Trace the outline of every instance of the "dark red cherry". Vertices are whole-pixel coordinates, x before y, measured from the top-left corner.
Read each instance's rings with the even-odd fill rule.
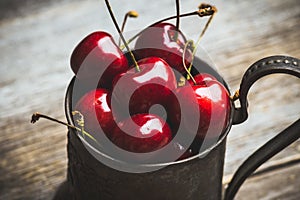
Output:
[[[209,80],[200,83],[196,85],[187,85],[178,89],[176,94],[186,100],[182,103],[182,107],[180,108],[179,104],[172,102],[172,108],[170,116],[173,116],[171,122],[175,125],[181,123],[183,123],[186,128],[187,132],[189,132],[188,126],[190,128],[191,123],[198,123],[198,128],[197,135],[198,139],[204,139],[205,137],[212,138],[218,138],[227,126],[229,122],[230,112],[231,107],[229,94],[225,87],[219,82],[215,80]],[[187,114],[185,118],[181,119],[181,111],[187,109],[191,110]],[[195,119],[198,114],[200,120],[196,122]]]
[[[95,89],[85,94],[77,103],[74,109],[75,110],[80,112],[84,117],[85,128],[90,134],[94,134],[100,133],[101,129],[99,128],[101,127],[104,133],[109,133],[113,130],[116,125],[115,121],[113,117],[112,112],[108,104],[108,99],[109,93],[107,90],[103,89]]]
[[[170,129],[167,123],[163,119],[158,116],[150,114],[137,114],[123,121],[119,122],[117,127],[112,131],[109,137],[112,142],[119,147],[123,149],[131,152],[140,153],[145,153],[154,151],[159,149],[163,147],[169,143],[172,138],[172,134]]]
[[[217,80],[213,75],[206,73],[202,73],[198,74],[194,76],[194,80],[196,81],[196,84],[202,84],[202,82],[210,81],[213,80],[217,81]],[[192,79],[190,79],[188,80],[189,84],[193,85],[194,83]]]
[[[111,35],[105,32],[97,31],[99,32],[94,32],[84,38],[77,46],[74,50],[71,56],[70,64],[73,71],[79,79],[87,82],[100,83],[100,86],[106,88],[110,88],[112,83],[113,78],[118,74],[122,73],[127,71],[128,67],[128,63],[126,58],[120,49],[116,44],[113,39]]]
[[[183,58],[182,58],[185,45],[187,41],[182,33],[177,31],[175,26],[169,23],[159,23],[144,30],[137,40],[135,46],[135,54],[137,59],[140,59],[148,57],[153,56],[159,57],[163,59],[173,68],[182,74],[186,74],[186,71],[183,66]],[[188,67],[190,63],[192,58],[192,52],[188,49],[185,54],[185,62]]]
[[[172,146],[174,149],[174,153],[181,155],[177,160],[182,160],[190,157],[194,155],[195,155],[195,154],[191,148],[186,148],[182,146],[179,142],[173,142],[172,145],[174,146]]]
[[[116,77],[114,81],[114,85],[112,93],[112,101],[113,113],[115,109],[119,109],[118,113],[125,116],[123,117],[128,117],[128,110],[131,115],[142,113],[148,113],[152,105],[159,104],[163,106],[168,104],[169,98],[173,91],[175,91],[177,85],[176,80],[174,73],[172,69],[165,61],[160,58],[156,57],[150,57],[138,61],[139,71],[133,68],[122,74]]]

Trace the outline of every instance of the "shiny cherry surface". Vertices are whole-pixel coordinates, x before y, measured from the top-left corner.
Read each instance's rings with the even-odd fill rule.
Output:
[[[137,40],[135,46],[135,54],[137,59],[140,59],[152,56],[156,56],[161,58],[165,60],[171,67],[175,69],[182,74],[187,74],[183,66],[183,57],[182,59],[185,44],[187,42],[184,36],[180,31],[178,33],[175,26],[169,23],[161,23],[154,26],[148,28],[144,30]],[[192,52],[188,49],[185,54],[186,65],[188,66],[192,58]]]
[[[175,116],[172,119],[172,123],[176,125],[182,122],[186,128],[188,133],[188,127],[193,123],[198,123],[197,137],[203,140],[205,137],[212,138],[218,138],[227,126],[229,122],[230,112],[231,107],[230,102],[230,98],[228,92],[224,86],[219,82],[215,80],[210,80],[201,82],[196,85],[189,85],[182,87],[177,90],[177,95],[181,95],[187,100],[183,102],[183,108],[180,108],[178,104],[172,104],[173,108],[170,112],[172,112],[171,116]],[[180,110],[183,109],[189,109],[188,117],[181,119]],[[198,122],[195,121],[195,117],[199,112],[200,117]]]
[[[119,147],[130,152],[143,153],[149,152],[157,150],[161,148],[170,142],[172,138],[172,134],[170,129],[167,123],[163,119],[158,116],[150,114],[138,114],[118,123],[118,127],[115,128],[110,135],[110,140]]]
[[[169,98],[173,91],[175,91],[177,85],[175,76],[172,69],[165,61],[160,58],[156,57],[150,57],[140,60],[138,63],[140,70],[139,72],[133,68],[124,73],[117,77],[114,81],[114,86],[112,94],[112,103],[113,109],[119,109],[118,113],[122,115],[123,114],[128,113],[128,108],[131,115],[141,113],[148,113],[152,105],[159,104],[163,106],[168,105]]]
[[[203,84],[203,82],[214,80],[217,81],[217,80],[213,75],[206,73],[201,73],[199,74],[198,74],[193,77],[197,84],[200,83],[198,84]],[[195,84],[194,83],[191,78],[190,80],[189,78],[188,83],[191,85]]]
[[[112,131],[116,125],[116,124],[113,117],[112,112],[108,104],[108,99],[109,93],[107,90],[103,89],[97,89],[89,92],[82,97],[77,103],[74,110],[79,111],[84,117],[85,129],[91,134],[95,134],[99,133],[100,130],[101,132],[100,125],[104,133],[108,133]]]
[[[128,63],[126,58],[123,53],[114,41],[111,35],[105,32],[97,31],[99,32],[94,32],[84,38],[76,47],[73,52],[71,56],[70,64],[73,71],[79,79],[86,81],[91,82],[91,79],[97,79],[92,81],[100,82],[100,86],[106,88],[110,88],[112,83],[113,78],[118,74],[122,73],[127,71],[128,67]]]

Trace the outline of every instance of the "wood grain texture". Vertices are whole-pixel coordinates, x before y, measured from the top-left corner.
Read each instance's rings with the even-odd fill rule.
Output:
[[[36,111],[48,114],[65,121],[63,105],[65,90],[72,75],[69,65],[69,57],[76,44],[86,35],[95,30],[102,29],[110,32],[115,35],[115,30],[102,1],[91,1],[70,1],[55,4],[22,14],[22,17],[15,17],[3,18],[0,22],[0,125],[2,132],[0,136],[0,199],[50,199],[58,185],[65,179],[66,171],[66,128],[46,121],[40,121],[35,127],[29,123],[31,114]],[[284,54],[300,58],[300,5],[298,0],[255,0],[251,1],[233,0],[227,1],[207,1],[217,6],[218,12],[201,43],[202,47],[228,83],[232,92],[237,89],[244,72],[252,63],[264,57],[277,54]],[[261,145],[300,116],[300,80],[286,75],[272,75],[257,82],[250,91],[249,104],[250,117],[245,123],[232,128],[228,138],[225,173],[231,175],[246,157]],[[175,14],[175,3],[170,0],[163,0],[145,6],[146,1],[120,0],[112,3],[119,22],[128,10],[137,10],[140,14],[140,18],[130,20],[126,29],[134,31],[164,17]],[[181,24],[183,32],[190,38],[195,40],[206,20],[194,17],[182,20]],[[292,188],[284,184],[276,190],[286,196],[272,196],[262,193],[258,198],[265,199],[295,199],[295,192],[283,192]],[[276,160],[300,153],[300,140],[272,159]],[[263,182],[271,176],[265,176],[246,183],[241,195],[249,193],[256,193],[257,189],[251,183],[255,184],[256,180]],[[195,10],[198,5],[199,1],[184,1],[182,5],[182,12]],[[298,178],[300,171],[297,167],[293,172]],[[251,195],[238,198],[243,199],[253,199]],[[272,187],[266,187],[266,190],[273,191]],[[290,180],[289,184],[300,184]],[[282,179],[271,179],[278,182]]]
[[[300,194],[299,190],[300,186],[300,175],[299,171],[300,169],[299,164],[284,168],[261,175],[257,177],[251,178],[246,181],[245,185],[243,185],[236,197],[236,200],[249,199],[257,199],[264,200],[275,199],[292,200],[296,200],[300,198]]]

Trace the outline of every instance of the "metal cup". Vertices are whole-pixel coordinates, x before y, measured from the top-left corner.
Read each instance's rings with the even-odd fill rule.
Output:
[[[164,200],[168,199],[177,200],[187,199],[189,200],[210,199],[214,200],[227,199],[233,199],[240,186],[251,173],[267,160],[273,156],[300,137],[300,120],[297,121],[250,156],[238,170],[222,198],[222,182],[226,142],[226,138],[232,125],[244,122],[248,117],[247,108],[248,104],[247,99],[247,95],[250,88],[256,80],[268,74],[275,73],[285,73],[300,77],[299,59],[283,56],[272,56],[256,62],[247,70],[242,80],[239,92],[232,101],[232,109],[229,125],[224,131],[218,141],[206,150],[193,157],[178,161],[163,163],[151,164],[147,165],[151,172],[139,173],[130,173],[116,170],[98,161],[97,156],[102,157],[105,161],[115,165],[123,165],[119,161],[102,152],[97,151],[83,138],[73,129],[69,129],[67,151],[68,149],[68,167],[67,180],[60,187],[55,195],[54,199],[97,199],[114,200],[125,199]],[[65,102],[66,114],[67,119],[70,124],[74,125],[71,113],[72,111],[72,96],[75,77],[68,86]],[[226,87],[226,84],[216,71],[208,66],[204,72],[214,74]],[[241,107],[237,108],[233,105],[236,100],[240,101]],[[197,58],[194,63],[208,65]],[[153,171],[151,169],[158,166],[163,167]]]

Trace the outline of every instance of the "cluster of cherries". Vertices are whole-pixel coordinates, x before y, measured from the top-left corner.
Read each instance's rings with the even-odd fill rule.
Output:
[[[193,48],[190,48],[184,34],[174,25],[169,23],[161,22],[145,28],[137,37],[134,48],[125,53],[114,41],[111,35],[102,31],[93,32],[82,40],[74,50],[71,56],[71,68],[80,82],[87,85],[92,82],[97,82],[94,88],[86,93],[78,100],[73,109],[84,115],[84,128],[93,138],[102,130],[112,143],[127,151],[138,153],[146,153],[160,149],[168,144],[173,143],[174,151],[182,151],[181,159],[196,154],[198,147],[194,148],[195,144],[199,144],[206,138],[218,138],[228,125],[230,109],[230,99],[227,89],[212,74],[200,73],[192,76],[186,66],[192,66],[194,58]],[[180,126],[184,127],[184,134],[193,134],[195,142],[188,148],[183,148],[178,141],[172,141]],[[166,112],[156,111],[152,108],[158,105]],[[198,128],[191,133],[190,128],[196,124]],[[186,113],[183,118],[181,113],[184,109]],[[122,42],[128,47],[127,42]]]

